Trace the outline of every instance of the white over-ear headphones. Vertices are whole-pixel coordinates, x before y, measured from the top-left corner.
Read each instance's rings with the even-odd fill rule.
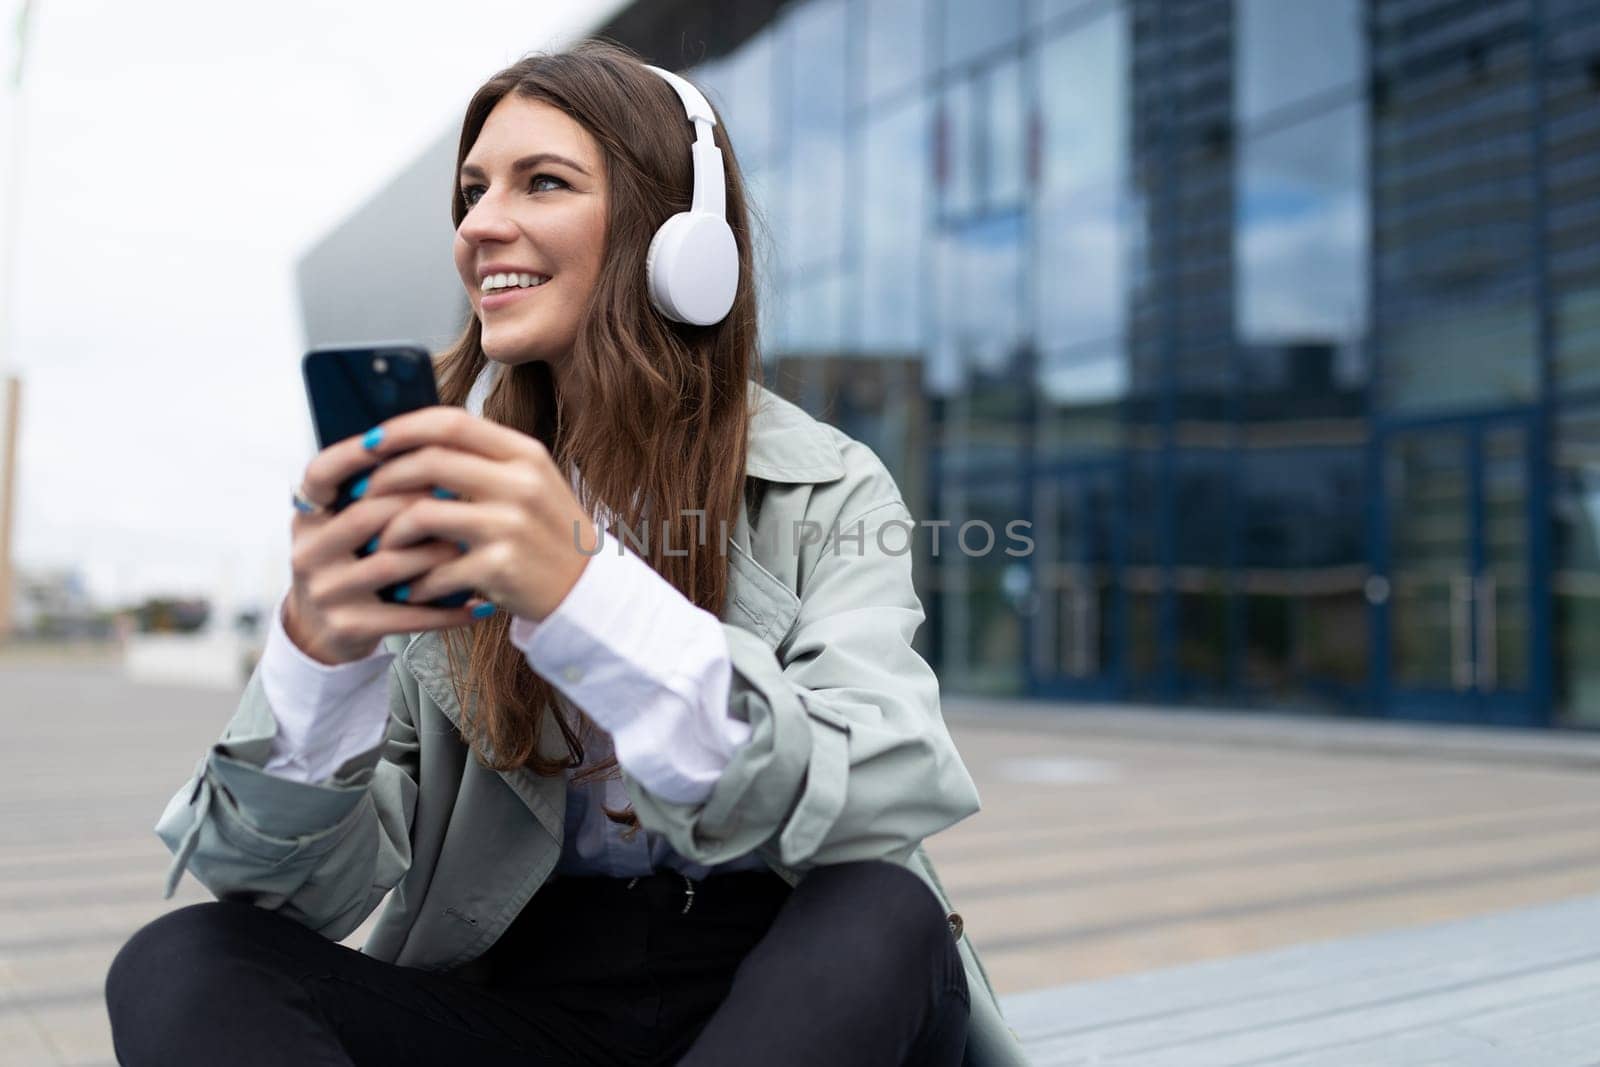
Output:
[[[657,231],[649,247],[646,266],[647,286],[652,304],[669,319],[695,325],[711,325],[721,321],[732,308],[738,284],[739,266],[735,237],[726,220],[726,182],[723,159],[711,132],[717,121],[707,99],[690,82],[669,71],[646,64],[675,89],[697,134],[692,146],[694,187],[690,211],[673,214]]]

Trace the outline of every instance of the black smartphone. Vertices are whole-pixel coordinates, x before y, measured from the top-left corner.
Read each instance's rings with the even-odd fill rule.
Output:
[[[439,403],[431,356],[420,345],[398,342],[367,345],[314,348],[303,357],[302,369],[319,449],[354,435],[358,435],[395,416]],[[341,510],[351,502],[351,490],[358,481],[376,469],[376,464],[352,475],[339,486],[333,510]],[[459,607],[471,597],[468,590],[426,602],[428,606]],[[404,582],[380,588],[377,595],[386,602],[397,603],[394,593]],[[363,544],[355,554],[363,557],[369,553]]]

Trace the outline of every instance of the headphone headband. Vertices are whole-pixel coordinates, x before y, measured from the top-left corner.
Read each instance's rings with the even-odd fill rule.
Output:
[[[675,73],[646,63],[645,67],[664,78],[674,89],[682,102],[689,120],[694,123],[702,121],[715,125],[716,119],[712,108],[704,96],[694,85]]]

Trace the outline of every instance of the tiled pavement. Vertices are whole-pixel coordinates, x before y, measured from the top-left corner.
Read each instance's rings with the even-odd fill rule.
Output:
[[[952,729],[984,796],[984,812],[931,841],[930,849],[1002,993],[1009,994],[1582,897],[1600,888],[1600,794],[1593,769],[1562,760],[1497,761],[1492,738],[1477,750],[1431,756],[1425,747],[1347,752],[1293,742],[1252,743],[1184,721],[1164,737],[1157,718],[1125,733],[1087,716],[1094,729],[1074,729],[1071,718],[1030,715],[970,716],[952,711]],[[207,898],[187,877],[172,902],[159,898],[167,852],[149,831],[158,813],[232,712],[233,695],[213,689],[127,685],[115,667],[91,663],[30,666],[10,658],[0,662],[0,904],[0,1065],[102,1064],[112,1062],[100,988],[116,947],[139,925],[168,908]],[[1041,1000],[1015,999],[1036,1020]]]

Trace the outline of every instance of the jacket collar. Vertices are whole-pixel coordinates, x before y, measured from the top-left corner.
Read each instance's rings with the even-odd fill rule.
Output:
[[[747,473],[772,482],[799,483],[834,481],[844,476],[845,468],[839,449],[826,427],[797,406],[756,382],[747,382],[751,405],[751,420],[748,436]]]

